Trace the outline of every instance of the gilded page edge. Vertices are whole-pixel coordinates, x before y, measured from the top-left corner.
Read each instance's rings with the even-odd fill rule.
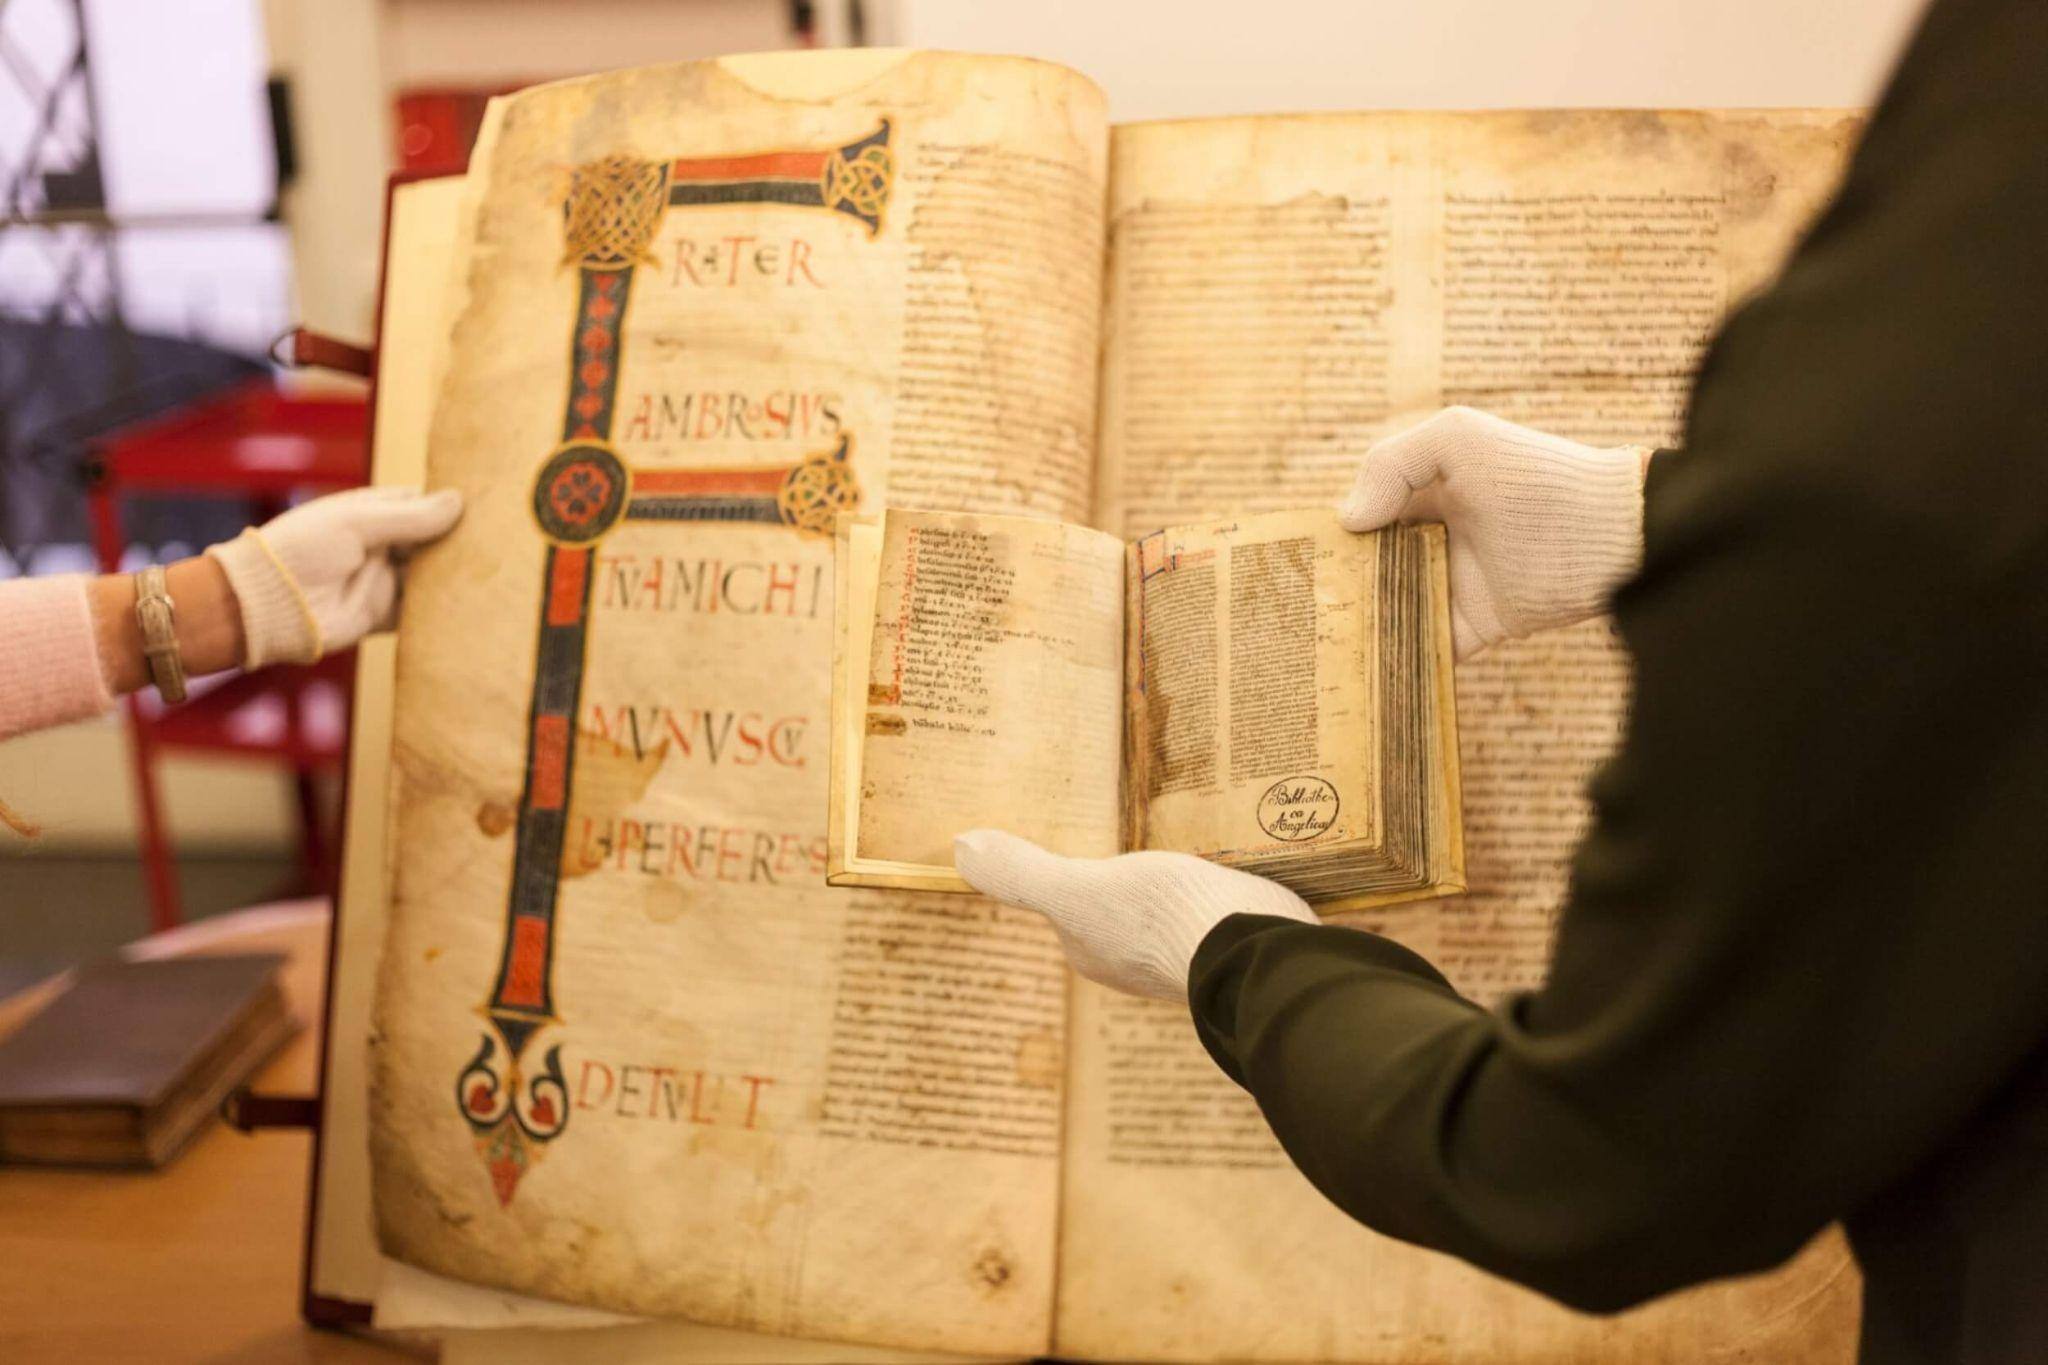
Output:
[[[1446,874],[1435,894],[1464,893],[1468,888],[1463,820],[1462,772],[1456,702],[1454,634],[1451,617],[1448,566],[1447,529],[1442,523],[1427,523],[1420,527],[1427,552],[1433,615],[1433,641],[1435,648],[1435,683],[1442,771],[1442,827],[1445,838]]]
[[[1388,892],[1368,893],[1311,903],[1320,917],[1458,894],[1468,891],[1462,812],[1462,772],[1459,754],[1454,681],[1454,639],[1451,626],[1446,529],[1441,523],[1425,523],[1413,528],[1420,532],[1428,564],[1432,616],[1433,688],[1436,694],[1442,764],[1438,806],[1445,839],[1443,874],[1429,886]]]

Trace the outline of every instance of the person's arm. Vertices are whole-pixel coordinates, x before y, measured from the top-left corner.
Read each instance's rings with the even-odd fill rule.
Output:
[[[148,684],[149,674],[135,611],[136,588],[132,575],[67,575],[41,579],[20,578],[0,583],[0,738],[94,716],[108,709],[117,697]],[[166,567],[166,587],[178,607],[175,621],[179,650],[194,675],[238,666],[242,656],[242,625],[234,598],[217,563],[196,556]]]
[[[175,604],[174,625],[180,656],[189,675],[198,676],[242,666],[246,644],[241,612],[224,571],[213,558],[201,554],[166,566],[166,591]],[[116,697],[140,689],[151,681],[136,610],[137,588],[132,574],[93,577],[85,586],[93,624],[93,643],[106,689]]]
[[[19,578],[0,583],[0,739],[97,715],[110,707],[117,698],[151,681],[135,611],[136,589],[132,575],[66,575],[40,579]],[[244,647],[241,614],[219,564],[200,555],[166,567],[166,589],[176,604],[175,633],[188,672],[196,675],[240,666]]]
[[[2013,739],[2042,727],[2043,706],[2018,685],[2041,664],[2039,646],[2014,643],[2018,616],[1988,602],[1941,565],[1949,547],[1838,500],[1705,477],[1675,495],[1727,501],[1721,514],[1653,542],[1644,574],[1619,603],[1620,626],[1638,658],[1639,685],[1624,748],[1593,785],[1597,822],[1578,854],[1548,985],[1489,1013],[1369,935],[1236,917],[1205,938],[1191,968],[1197,1030],[1220,1064],[1254,1094],[1294,1161],[1334,1202],[1377,1229],[1456,1254],[1585,1309],[1615,1309],[1699,1279],[1768,1267],[1918,1162],[2001,1081],[2042,1036],[2047,930],[2034,908],[2048,868],[1997,810],[2038,805]]]
[[[311,662],[388,623],[396,598],[400,562],[406,552],[445,533],[460,513],[460,496],[449,490],[427,496],[410,489],[360,489],[313,500],[228,543],[167,566],[165,576],[181,663],[189,676],[280,662]],[[151,681],[136,612],[136,585],[132,574],[11,580],[0,584],[0,738],[93,716]]]
[[[91,589],[95,581],[81,574],[35,579],[19,578],[0,583],[0,739],[98,714],[112,705],[114,698],[102,674],[95,645],[97,627]]]

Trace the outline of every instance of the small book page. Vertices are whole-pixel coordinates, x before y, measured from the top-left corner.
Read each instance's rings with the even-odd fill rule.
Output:
[[[1378,776],[1381,769],[1373,539],[1346,532],[1327,509],[1235,518],[1152,533],[1131,546],[1127,580],[1127,701],[1130,717],[1131,847],[1178,850],[1229,861],[1235,856],[1278,853],[1379,836]]]
[[[1123,547],[1115,538],[1078,526],[1019,518],[909,512],[884,517],[862,719],[857,855],[863,859],[951,867],[953,836],[974,827],[999,827],[1071,856],[1107,856],[1118,851]]]

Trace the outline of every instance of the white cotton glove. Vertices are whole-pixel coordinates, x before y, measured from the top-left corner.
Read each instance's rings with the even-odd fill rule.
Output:
[[[399,558],[406,552],[446,533],[461,514],[461,495],[451,488],[426,495],[413,488],[369,487],[316,498],[205,552],[221,565],[241,609],[246,645],[244,667],[252,669],[275,663],[307,663],[353,645],[366,633],[389,626],[397,597]]]
[[[1276,883],[1188,855],[1147,850],[1099,860],[1061,857],[1013,835],[984,829],[960,834],[954,841],[956,871],[980,892],[1003,902],[1042,913],[1054,926],[1070,964],[1084,977],[1132,995],[1186,1001],[1190,966],[1197,947],[1217,922],[1234,913],[1264,914],[1317,923],[1317,916],[1299,896]]]
[[[1338,506],[1341,524],[1353,532],[1373,531],[1396,521],[1442,520],[1447,526],[1455,654],[1460,660],[1502,640],[1587,619],[1605,610],[1609,596],[1638,566],[1642,553],[1643,480],[1648,447],[1596,448],[1533,430],[1467,407],[1452,407],[1369,448],[1351,492]]]

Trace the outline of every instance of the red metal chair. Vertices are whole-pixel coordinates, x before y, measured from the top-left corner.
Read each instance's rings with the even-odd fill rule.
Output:
[[[98,557],[105,572],[120,572],[126,544],[120,521],[120,502],[132,495],[216,497],[248,503],[257,522],[283,511],[294,495],[335,491],[365,482],[367,466],[367,405],[357,397],[290,397],[260,379],[146,422],[120,429],[94,443],[88,492]],[[282,667],[200,682],[183,705],[166,708],[150,689],[130,696],[127,707],[143,861],[154,929],[161,930],[182,922],[179,888],[158,794],[155,766],[161,750],[199,750],[283,763],[294,775],[300,818],[299,866],[304,892],[330,888],[336,861],[334,840],[320,813],[315,774],[338,767],[345,745],[352,658],[341,654],[307,667]]]

